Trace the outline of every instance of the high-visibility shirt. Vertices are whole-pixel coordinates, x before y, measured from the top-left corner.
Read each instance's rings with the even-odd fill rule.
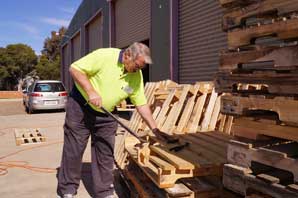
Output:
[[[88,78],[93,87],[102,98],[102,106],[109,111],[113,111],[116,105],[128,97],[135,106],[145,105],[147,102],[146,98],[144,94],[144,87],[142,74],[141,70],[131,73],[125,72],[124,64],[119,61],[120,49],[112,48],[103,48],[95,50],[91,53],[72,63],[71,68],[72,67],[87,75]],[[86,101],[88,101],[88,97],[87,94],[78,83],[75,83],[78,89]],[[101,111],[99,108],[93,105],[89,104],[94,110]]]

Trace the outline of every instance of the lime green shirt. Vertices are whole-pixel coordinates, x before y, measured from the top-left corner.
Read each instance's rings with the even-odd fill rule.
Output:
[[[112,48],[103,48],[94,51],[91,53],[73,63],[71,66],[72,67],[87,75],[87,76],[91,83],[94,88],[102,98],[102,106],[109,111],[113,111],[116,105],[117,105],[123,100],[129,97],[132,103],[136,106],[140,106],[148,103],[144,94],[144,90],[143,79],[141,69],[133,73],[125,73],[124,66],[122,63],[118,62],[120,51],[120,49]],[[75,83],[78,89],[87,102],[88,97],[85,91],[80,87],[78,83]],[[100,111],[98,107],[90,104],[91,107],[95,110]]]

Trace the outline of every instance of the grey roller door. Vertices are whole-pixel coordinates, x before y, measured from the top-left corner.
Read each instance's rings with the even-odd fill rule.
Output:
[[[79,33],[74,37],[72,39],[72,62],[76,61],[77,60],[81,57],[81,44],[80,33]]]
[[[86,26],[86,53],[91,52],[96,49],[101,48],[103,47],[102,36],[103,26],[102,21],[102,17],[101,13],[98,13]]]
[[[137,41],[143,41],[149,39],[150,35],[150,27],[151,21],[150,0],[117,0],[115,3],[115,41],[116,47],[122,48],[127,46],[131,44],[132,42]]]
[[[70,78],[69,67],[71,63],[70,56],[70,48],[69,44],[67,44],[63,46],[62,51],[63,56],[62,59],[62,81],[66,87],[66,88],[69,92],[70,88]]]
[[[179,83],[191,83],[197,81],[213,80],[213,77],[218,68],[219,60],[219,51],[226,48],[226,35],[221,28],[222,9],[219,4],[218,0],[179,0],[178,31],[178,38],[179,62],[178,60],[179,68]]]

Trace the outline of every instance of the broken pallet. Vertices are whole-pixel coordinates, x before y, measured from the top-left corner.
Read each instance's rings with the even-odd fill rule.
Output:
[[[263,173],[260,171],[257,173],[250,169],[235,165],[229,164],[225,164],[223,171],[224,172],[223,179],[223,183],[226,188],[247,197],[251,196],[251,194],[255,194],[255,192],[261,193],[265,196],[257,196],[260,197],[285,198],[285,197],[290,198],[298,198],[298,185],[294,183],[288,184],[288,182],[283,182],[280,180],[285,178],[279,172],[280,178],[275,176],[277,171],[268,172],[268,170]]]
[[[289,141],[288,140],[262,141],[252,143],[248,143],[244,141],[231,140],[228,146],[227,157],[228,163],[241,166],[247,168],[252,168],[253,163],[257,163],[269,166],[278,169],[284,170],[290,172],[293,176],[293,180],[298,183],[298,158],[297,160],[298,152],[298,143]]]
[[[265,111],[275,112],[279,116],[279,120],[285,123],[290,126],[298,126],[298,100],[293,99],[289,99],[286,97],[279,96],[272,98],[266,98],[266,96],[250,95],[249,97],[245,97],[228,95],[224,95],[222,98],[221,112],[226,114],[235,115],[244,115],[248,114],[252,115],[252,113],[260,110]]]

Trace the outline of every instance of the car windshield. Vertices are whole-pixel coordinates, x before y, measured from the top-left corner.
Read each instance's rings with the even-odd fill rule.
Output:
[[[63,83],[37,83],[34,89],[35,92],[60,92],[65,91],[65,89],[63,85],[61,84]]]

